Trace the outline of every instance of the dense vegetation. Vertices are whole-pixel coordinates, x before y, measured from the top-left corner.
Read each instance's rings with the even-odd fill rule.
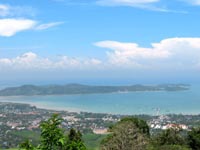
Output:
[[[154,136],[150,135],[150,131],[148,126],[146,122],[140,119],[131,117],[120,119],[122,120],[109,127],[109,132],[105,138],[101,142],[100,149],[103,150],[200,150],[200,128],[194,128],[190,131],[184,131],[178,127],[174,127],[163,131],[155,135]],[[41,130],[41,141],[39,145],[34,147],[29,140],[25,141],[18,146],[22,149],[31,150],[86,150],[86,147],[82,138],[82,134],[74,129],[70,129],[68,133],[61,128],[62,119],[58,115],[54,115],[48,120],[42,122],[40,126]]]
[[[82,134],[74,129],[70,129],[69,133],[65,135],[65,131],[60,127],[62,122],[62,118],[59,117],[58,114],[54,114],[51,118],[46,121],[43,121],[40,126],[41,130],[41,140],[40,144],[36,147],[33,146],[29,140],[27,140],[19,145],[20,150],[21,149],[32,150],[36,149],[41,150],[86,150],[86,148],[82,140]]]
[[[69,84],[67,85],[59,85],[41,86],[29,85],[25,85],[18,87],[12,87],[1,90],[0,91],[0,96],[6,96],[29,95],[54,95],[54,94],[58,95],[71,94],[83,94],[102,93],[122,92],[147,91],[172,91],[187,90],[189,89],[189,85],[179,84],[174,84],[154,85],[141,85],[121,86],[94,86],[75,84]]]

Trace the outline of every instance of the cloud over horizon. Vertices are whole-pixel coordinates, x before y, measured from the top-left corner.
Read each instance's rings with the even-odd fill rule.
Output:
[[[82,70],[87,69],[87,67],[95,66],[101,64],[101,61],[97,59],[93,58],[88,59],[74,58],[66,56],[60,56],[54,59],[54,58],[41,57],[35,53],[31,52],[27,52],[23,54],[15,57],[13,58],[0,58],[0,70],[5,70],[9,68],[9,70],[35,70],[39,71],[44,70],[49,70],[70,69],[71,70],[76,69],[74,70],[78,69]]]
[[[101,41],[103,42],[98,42],[94,44],[99,47],[111,49],[113,51],[108,51],[107,53],[109,60],[110,63],[115,64],[121,65],[125,64],[129,65],[133,63],[137,63],[138,64],[137,60],[141,60],[142,59],[147,60],[156,59],[160,59],[169,57],[170,54],[169,51],[160,49],[153,48],[149,48],[139,47],[140,46],[136,43],[125,43],[114,41]]]
[[[165,39],[157,43],[152,43],[150,47],[142,47],[135,43],[126,43],[114,41],[101,41],[94,44],[101,48],[108,49],[105,54],[105,58],[100,59],[94,58],[83,58],[75,56],[73,57],[69,57],[65,55],[57,57],[42,57],[37,54],[33,52],[28,52],[13,58],[0,58],[0,70],[9,68],[10,69],[16,69],[21,70],[26,69],[52,70],[60,70],[58,69],[65,70],[69,69],[72,70],[97,70],[101,69],[105,70],[114,69],[149,69],[170,69],[174,68],[179,69],[200,69],[200,38],[171,38]]]
[[[200,62],[200,38],[171,38],[162,40],[158,43],[152,43],[151,46],[153,46],[148,48],[139,46],[137,43],[126,43],[114,41],[103,41],[95,43],[95,45],[100,47],[103,48],[110,49],[113,51],[107,51],[108,58],[110,62],[114,64],[120,64],[118,65],[122,66],[125,64],[129,66],[131,66],[131,64],[137,64],[148,67],[153,68],[159,67],[164,69],[166,66],[174,68],[184,67],[184,65],[186,69],[189,67],[194,68],[192,67],[197,67]]]

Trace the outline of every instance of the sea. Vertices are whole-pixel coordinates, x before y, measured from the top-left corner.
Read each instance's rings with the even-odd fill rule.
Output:
[[[168,91],[130,92],[121,92],[105,94],[89,94],[67,95],[59,95],[37,96],[16,96],[0,97],[0,102],[24,103],[33,105],[39,108],[42,108],[56,110],[63,110],[77,112],[85,112],[102,113],[117,114],[126,115],[147,114],[151,115],[174,114],[200,114],[200,85],[191,85],[190,89],[185,91],[174,91],[172,92]]]

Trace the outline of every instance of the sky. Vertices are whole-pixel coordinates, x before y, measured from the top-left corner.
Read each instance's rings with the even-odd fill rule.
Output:
[[[162,83],[196,83],[200,82],[199,76],[200,72],[200,0],[97,0],[0,0],[0,85],[29,84],[54,84],[77,83],[100,84],[135,84],[141,83],[145,84]]]

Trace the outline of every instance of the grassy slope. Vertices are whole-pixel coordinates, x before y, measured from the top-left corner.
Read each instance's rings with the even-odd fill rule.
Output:
[[[83,139],[86,146],[88,150],[99,150],[100,143],[102,140],[106,135],[90,134],[85,134],[84,136],[83,134]],[[38,137],[39,139],[39,136],[35,134],[33,133],[35,132],[16,132],[13,134],[18,135],[19,135],[19,134],[24,137],[30,139],[34,139],[35,141]],[[11,150],[19,150],[16,148],[10,148],[12,149],[8,149]]]
[[[100,143],[102,140],[106,135],[91,134],[85,134],[84,136],[83,134],[83,139],[86,146],[88,150],[99,150]]]

